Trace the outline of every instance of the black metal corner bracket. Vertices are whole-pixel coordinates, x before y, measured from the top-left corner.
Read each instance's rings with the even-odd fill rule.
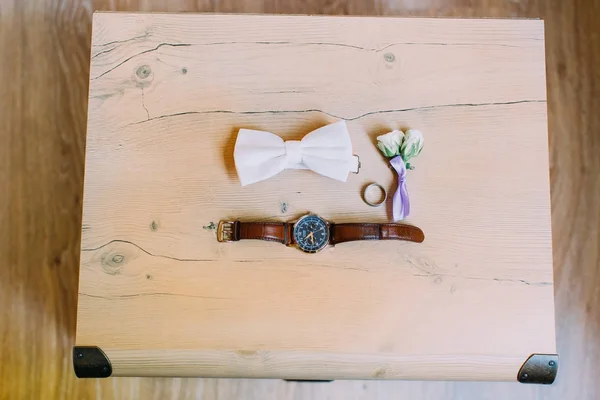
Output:
[[[525,362],[519,370],[517,378],[519,382],[533,384],[552,384],[556,377],[558,369],[558,355],[554,354],[532,354]]]
[[[103,351],[99,347],[93,346],[75,346],[73,349],[73,362],[75,374],[79,378],[104,378],[109,377],[112,373],[112,367],[110,361]]]

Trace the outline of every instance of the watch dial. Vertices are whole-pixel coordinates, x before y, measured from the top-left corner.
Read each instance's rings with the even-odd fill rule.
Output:
[[[294,238],[302,251],[313,253],[323,249],[328,244],[329,238],[329,228],[326,222],[321,218],[315,215],[308,215],[301,218],[294,226],[293,232]]]

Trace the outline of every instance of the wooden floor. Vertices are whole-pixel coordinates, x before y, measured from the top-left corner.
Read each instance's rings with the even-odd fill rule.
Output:
[[[547,1],[537,0],[399,0],[395,1],[335,0],[206,0],[152,1],[0,0],[0,203],[0,399],[323,399],[596,399],[600,397],[600,286],[600,0]],[[536,387],[517,384],[485,383],[338,381],[331,383],[288,383],[277,380],[267,381],[196,379],[141,379],[77,380],[72,371],[70,353],[74,338],[89,61],[92,10],[116,10],[245,12],[264,13],[450,16],[481,17],[543,17],[546,21],[550,148],[558,347],[561,359],[558,379],[552,387]]]

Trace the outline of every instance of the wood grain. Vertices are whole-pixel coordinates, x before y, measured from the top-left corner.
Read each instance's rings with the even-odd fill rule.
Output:
[[[521,357],[475,356],[468,354],[463,356],[417,355],[399,356],[380,353],[366,354],[354,354],[338,352],[311,352],[294,350],[282,351],[264,351],[242,350],[227,352],[220,350],[131,350],[109,349],[106,353],[114,366],[113,373],[117,376],[194,376],[236,378],[234,377],[296,379],[311,380],[316,378],[323,379],[417,379],[441,377],[450,380],[467,380],[503,381],[506,376],[513,376],[523,363]]]
[[[600,160],[595,156],[600,150],[599,137],[595,133],[600,125],[598,88],[600,44],[598,22],[600,5],[596,0],[560,1],[409,1],[371,2],[354,1],[324,2],[291,2],[283,1],[149,2],[9,1],[0,1],[1,81],[7,95],[0,97],[0,181],[4,190],[0,196],[0,253],[5,261],[0,269],[1,334],[0,357],[0,399],[56,398],[101,399],[172,398],[176,399],[299,398],[361,399],[371,398],[486,399],[520,398],[596,399],[598,391],[598,307],[599,227]],[[92,8],[130,10],[353,14],[370,15],[541,17],[545,18],[551,160],[552,208],[558,340],[562,368],[553,387],[534,387],[515,384],[336,381],[325,385],[249,380],[119,378],[101,381],[77,381],[72,372],[69,352],[74,340],[83,160],[91,12]]]
[[[477,20],[218,15],[96,13],[93,28],[77,335],[76,344],[100,346],[112,361],[115,375],[165,375],[323,379],[372,378],[515,380],[520,367],[532,353],[555,354],[555,344],[543,22],[532,20]],[[309,210],[335,222],[385,222],[391,206],[374,209],[363,203],[360,190],[374,180],[392,189],[394,176],[374,145],[376,134],[402,126],[417,127],[426,133],[427,149],[409,176],[414,215],[408,220],[427,232],[425,244],[389,242],[349,243],[312,256],[264,241],[218,244],[213,231],[200,228],[212,221],[240,219],[294,220]],[[234,171],[231,145],[240,126],[276,132],[285,139],[298,139],[315,127],[341,118],[347,121],[355,152],[361,156],[361,172],[342,184],[306,171],[286,171],[269,180],[241,188]],[[137,350],[136,367],[122,367],[130,350]],[[260,357],[238,357],[239,351],[265,354]]]

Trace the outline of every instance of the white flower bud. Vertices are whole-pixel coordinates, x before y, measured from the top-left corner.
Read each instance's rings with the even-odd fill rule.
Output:
[[[404,140],[401,145],[400,154],[405,162],[414,157],[418,155],[422,150],[424,142],[422,133],[419,130],[411,129],[406,132],[404,136]]]
[[[377,146],[385,156],[389,158],[394,157],[400,154],[400,147],[402,143],[404,136],[403,132],[399,130],[395,130],[388,133],[377,137]]]

